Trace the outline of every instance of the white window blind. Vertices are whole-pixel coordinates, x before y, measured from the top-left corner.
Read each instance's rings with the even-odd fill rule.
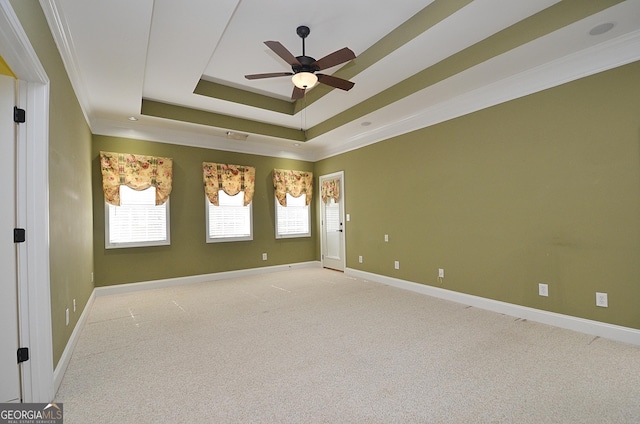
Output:
[[[145,190],[137,191],[121,184],[120,189],[120,206],[115,206],[105,202],[106,207],[105,244],[106,248],[138,247],[170,244],[169,231],[169,201],[159,206],[155,206],[155,187],[151,187]]]
[[[287,193],[286,196],[288,206],[284,207],[275,198],[276,218],[276,238],[307,237],[311,235],[310,230],[310,209],[306,202],[306,195],[304,194],[297,198],[293,197]]]
[[[242,191],[233,196],[229,196],[223,191],[219,189],[218,194],[219,206],[213,205],[205,195],[207,210],[207,242],[247,241],[253,239],[252,232],[252,203],[246,206],[243,205],[244,201],[244,192]]]
[[[325,204],[325,227],[327,232],[335,232],[340,230],[340,211],[339,204],[335,202],[335,198],[331,198],[328,204]]]

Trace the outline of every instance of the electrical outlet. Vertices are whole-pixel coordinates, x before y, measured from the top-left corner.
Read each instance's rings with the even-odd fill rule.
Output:
[[[607,293],[604,293],[596,292],[596,306],[601,307],[608,307],[608,298]]]
[[[265,261],[267,260],[267,253],[263,253],[262,256],[262,260]]]
[[[439,267],[438,274],[438,278],[444,278],[444,269],[440,268]]]
[[[359,263],[363,263],[363,256],[360,255],[358,258]]]
[[[65,313],[65,321],[67,327],[69,324],[69,308],[66,308]]]
[[[548,284],[544,283],[539,283],[539,295],[542,296],[547,297],[548,295]]]
[[[91,272],[90,279],[91,279],[91,283],[94,283],[94,272]]]
[[[73,299],[73,311],[75,314],[76,310],[76,299]]]
[[[395,261],[394,263],[394,267],[396,270],[400,268],[400,266],[399,261]]]
[[[387,242],[389,241],[389,236],[390,235],[386,234],[384,236],[384,241]]]

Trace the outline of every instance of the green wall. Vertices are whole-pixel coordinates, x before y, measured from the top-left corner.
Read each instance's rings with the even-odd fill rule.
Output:
[[[91,275],[93,268],[92,194],[91,181],[91,134],[68,77],[40,5],[36,0],[12,0],[11,4],[50,80],[49,153],[49,203],[51,303],[53,351],[54,366],[58,362],[93,290]],[[65,311],[68,307],[70,311],[70,322],[68,327],[65,322]],[[73,299],[76,299],[77,310],[73,313]],[[47,194],[47,188],[42,188],[42,195]]]
[[[530,307],[640,329],[640,63],[634,63],[318,162],[314,168],[317,176],[340,170],[345,172],[346,211],[352,217],[346,228],[347,267]],[[609,308],[595,307],[595,291],[608,292]],[[538,297],[538,282],[549,283],[549,297]],[[445,268],[445,280],[438,282],[438,268]],[[400,261],[400,270],[394,270],[393,261]],[[389,234],[389,243],[384,243],[384,233]],[[363,264],[358,264],[358,254],[363,256]]]
[[[91,165],[93,186],[95,285],[102,286],[156,280],[310,261],[318,259],[316,227],[312,226],[312,237],[291,239],[275,239],[274,193],[272,179],[272,169],[278,168],[313,171],[313,163],[301,161],[136,140],[94,135]],[[105,249],[104,200],[102,191],[99,158],[99,151],[123,152],[173,158],[173,187],[170,199],[170,218],[171,246],[116,249]],[[256,168],[256,188],[253,201],[253,240],[241,242],[205,243],[205,201],[202,177],[202,165],[204,161],[252,166]],[[312,202],[312,222],[316,221],[316,213]],[[268,261],[262,261],[262,253],[268,253]]]

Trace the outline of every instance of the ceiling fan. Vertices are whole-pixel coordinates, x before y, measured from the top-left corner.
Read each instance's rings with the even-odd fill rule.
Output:
[[[316,72],[344,63],[356,57],[353,51],[346,47],[336,51],[318,60],[305,55],[305,40],[311,30],[306,26],[299,26],[296,31],[298,35],[302,38],[302,55],[296,57],[279,42],[275,41],[265,41],[264,43],[274,52],[291,66],[293,72],[286,72],[268,73],[245,75],[248,80],[287,76],[292,76],[294,87],[291,99],[296,100],[304,96],[306,89],[312,88],[317,82],[336,88],[348,91],[355,85],[353,82],[337,77]]]

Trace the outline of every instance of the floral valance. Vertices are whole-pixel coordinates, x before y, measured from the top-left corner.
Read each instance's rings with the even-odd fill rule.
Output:
[[[203,162],[203,178],[205,193],[210,202],[214,205],[219,206],[218,191],[223,190],[228,196],[233,196],[242,191],[244,192],[244,205],[246,206],[251,203],[255,188],[255,168],[246,166],[222,164]]]
[[[286,196],[287,193],[294,197],[299,197],[303,194],[306,194],[306,205],[311,204],[313,183],[313,173],[309,172],[301,171],[274,169],[273,176],[275,195],[281,205],[287,207]]]
[[[153,186],[156,190],[156,205],[163,205],[168,199],[172,189],[172,159],[168,158],[138,155],[124,153],[100,152],[101,164],[101,170],[103,178],[103,189],[106,202],[116,206],[120,206],[120,198],[119,189],[121,185],[125,185],[135,190],[141,191]]]
[[[333,180],[326,180],[322,182],[321,191],[321,195],[322,201],[327,205],[333,197],[336,203],[339,201],[339,189],[340,179],[335,179]]]

